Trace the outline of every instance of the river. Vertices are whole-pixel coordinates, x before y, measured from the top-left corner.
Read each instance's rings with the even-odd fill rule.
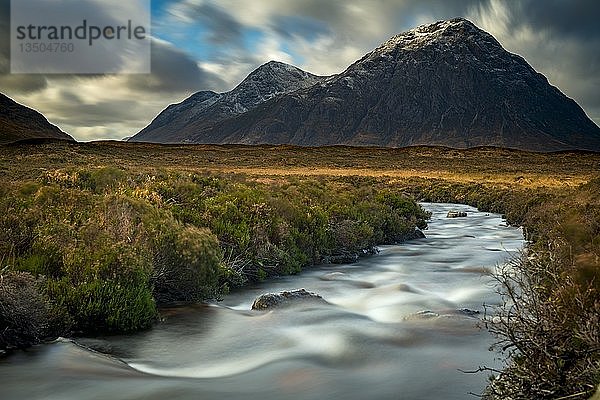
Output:
[[[470,399],[469,392],[480,393],[488,380],[486,373],[466,374],[459,370],[473,370],[482,365],[499,367],[496,355],[488,350],[494,338],[476,326],[481,315],[468,315],[457,310],[466,309],[483,312],[483,304],[497,304],[499,299],[486,272],[518,252],[524,243],[521,230],[506,226],[500,215],[483,213],[464,205],[424,203],[424,207],[433,213],[425,239],[411,241],[395,246],[382,246],[378,255],[363,258],[351,265],[327,265],[310,268],[298,275],[278,278],[232,293],[219,303],[164,309],[164,320],[151,330],[132,335],[95,338],[63,339],[0,359],[0,398],[76,400],[91,399],[326,399]],[[303,288],[321,295],[328,303],[310,302],[266,312],[251,311],[252,300],[261,293]],[[467,211],[467,218],[445,218],[450,209]]]

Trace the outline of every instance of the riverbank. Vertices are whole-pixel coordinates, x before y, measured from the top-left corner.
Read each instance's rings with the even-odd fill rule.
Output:
[[[351,264],[313,266],[294,276],[283,276],[253,283],[224,296],[223,301],[161,309],[163,321],[152,329],[139,333],[64,340],[13,354],[0,362],[0,375],[5,378],[0,395],[5,400],[42,398],[49,392],[53,398],[64,400],[83,400],[95,398],[142,398],[215,399],[246,400],[391,399],[402,393],[402,400],[430,399],[464,400],[470,392],[480,393],[486,385],[486,374],[466,374],[458,370],[469,370],[478,365],[495,365],[495,354],[488,351],[491,335],[476,326],[484,311],[482,304],[498,304],[500,300],[486,273],[518,251],[524,244],[521,229],[507,226],[498,214],[480,212],[466,205],[420,203],[432,216],[428,223],[427,239],[408,241],[399,245],[381,246],[378,254]],[[276,293],[301,287],[323,297],[317,301],[301,298],[271,310],[252,310],[253,300],[265,293]],[[447,213],[454,208],[468,213],[468,218],[447,218]],[[32,376],[39,377],[29,385]]]
[[[24,348],[46,337],[132,332],[150,327],[156,319],[156,306],[218,298],[232,288],[273,276],[294,274],[313,264],[355,261],[359,256],[376,252],[376,245],[397,243],[421,235],[419,229],[425,228],[428,215],[410,198],[392,189],[337,179],[292,177],[264,181],[240,175],[147,166],[141,169],[127,165],[115,157],[109,165],[73,166],[70,161],[55,161],[52,168],[31,168],[35,164],[23,163],[15,174],[3,174],[0,205],[0,260],[2,264],[0,299],[3,307],[0,324],[0,349]],[[50,153],[48,157],[52,161],[59,153]],[[26,179],[16,174],[30,174]]]
[[[487,389],[486,398],[495,399],[554,399],[559,398],[586,399],[593,395],[600,379],[600,250],[600,179],[596,178],[576,188],[564,187],[529,189],[495,187],[494,185],[416,180],[407,184],[407,188],[417,197],[431,201],[460,201],[487,211],[504,213],[509,223],[523,226],[525,236],[528,241],[527,252],[499,272],[496,278],[505,302],[501,307],[488,310],[492,315],[500,318],[500,324],[487,324],[487,329],[497,337],[495,347],[506,358],[506,367],[501,371],[487,370],[496,377]]]
[[[507,352],[507,369],[491,388],[499,397],[511,395],[515,398],[589,398],[593,385],[600,381],[597,328],[599,311],[600,182],[595,178],[600,168],[600,155],[591,153],[570,153],[540,154],[490,148],[463,150],[436,148],[384,149],[360,148],[300,148],[284,146],[168,146],[98,143],[7,146],[0,149],[0,179],[7,184],[4,194],[37,198],[53,210],[67,210],[88,224],[75,243],[96,243],[97,233],[106,228],[112,238],[111,221],[129,221],[127,233],[140,232],[148,238],[160,237],[166,250],[189,248],[192,244],[201,249],[214,247],[221,231],[224,244],[249,244],[252,237],[277,237],[281,227],[296,246],[260,246],[248,279],[266,277],[271,269],[276,273],[292,272],[305,260],[317,260],[316,254],[335,255],[331,243],[331,225],[323,223],[333,216],[338,237],[347,247],[368,248],[360,238],[377,236],[372,226],[359,222],[379,214],[379,207],[395,207],[396,200],[405,205],[404,194],[423,200],[458,202],[505,214],[510,223],[524,226],[529,242],[528,257],[513,265],[527,281],[501,283],[522,285],[531,292],[518,300],[521,307],[494,310],[512,322],[492,329]],[[236,253],[219,255],[227,263],[209,263],[205,277],[217,282],[216,286],[243,282],[235,272],[248,266]],[[110,265],[131,265],[139,251],[120,260],[121,248],[114,248],[106,255],[91,254],[84,249],[73,252],[65,261],[88,265],[87,256]],[[67,237],[73,226],[61,226],[64,215],[58,214],[60,224],[45,226],[50,238]],[[123,248],[153,248],[146,242],[134,242],[135,235],[121,235]],[[96,198],[108,191],[113,194],[105,203],[90,203],[88,197],[76,195],[77,190]],[[193,222],[213,218],[215,231],[208,232]],[[43,258],[26,265],[51,265],[52,251]],[[39,213],[21,219],[26,228],[40,219]],[[207,205],[200,200],[216,192],[220,200]],[[15,249],[28,240],[11,234]],[[91,215],[104,215],[99,226],[89,223]],[[142,213],[143,218],[126,218],[129,210]],[[380,193],[390,194],[381,196],[374,210],[370,206]],[[167,285],[180,274],[166,274]],[[233,192],[222,193],[223,179]],[[272,208],[265,209],[261,204],[268,197]],[[56,288],[58,294],[71,289],[65,285]],[[52,249],[54,238],[40,248]],[[191,293],[205,293],[206,287],[193,289]],[[147,269],[142,278],[141,282],[150,282]],[[240,221],[239,230],[226,221]],[[186,210],[196,203],[203,204],[199,209]],[[326,215],[320,204],[330,204]],[[138,265],[148,265],[143,256]],[[265,218],[273,224],[260,225]],[[89,314],[82,314],[83,322],[89,319]],[[163,232],[180,232],[173,237]],[[12,208],[5,215],[17,215]],[[10,226],[2,232],[15,232]],[[145,316],[146,307],[137,311]],[[197,227],[190,231],[185,224]],[[97,288],[99,294],[108,290]]]

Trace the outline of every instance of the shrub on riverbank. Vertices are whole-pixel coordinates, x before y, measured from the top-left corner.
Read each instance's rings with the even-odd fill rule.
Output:
[[[218,286],[221,261],[221,254],[217,239],[209,230],[188,226],[178,229],[173,226],[160,228],[165,231],[153,241],[153,270],[151,279],[154,297],[159,304],[178,302],[188,302],[217,297],[220,295]]]
[[[43,175],[41,182],[15,184],[0,201],[0,242],[2,263],[17,271],[25,271],[40,277],[42,294],[48,299],[48,306],[52,314],[63,316],[56,319],[51,332],[129,332],[149,327],[156,317],[155,296],[157,301],[201,300],[214,292],[220,267],[219,248],[216,239],[208,233],[179,223],[169,212],[119,190],[115,184],[91,185],[89,176],[81,183],[77,174],[55,173]],[[88,174],[92,176],[105,176],[102,174]],[[200,252],[200,257],[190,252]]]
[[[594,391],[595,385],[600,379],[600,309],[599,294],[590,284],[584,285],[575,281],[573,276],[566,271],[561,261],[546,254],[530,253],[526,256],[515,259],[496,274],[500,292],[504,299],[504,304],[492,310],[495,320],[488,320],[485,327],[499,339],[493,347],[506,355],[506,366],[488,386],[485,399],[551,399],[564,398],[587,399]]]
[[[171,175],[168,185],[160,178],[148,181],[147,190],[156,194],[180,222],[210,229],[218,238],[225,255],[226,272],[222,277],[230,285],[238,285],[250,280],[260,280],[269,276],[296,273],[306,266],[338,258],[347,260],[374,249],[376,245],[400,242],[410,236],[416,227],[424,228],[429,215],[412,200],[395,192],[372,185],[356,186],[343,180],[289,178],[265,183],[238,177],[219,178],[214,176],[188,175]]]
[[[40,281],[39,291],[52,318],[52,332],[99,333],[131,332],[150,326],[156,317],[156,304],[201,300],[217,297],[230,286],[275,275],[295,273],[310,265],[329,260],[345,260],[373,250],[377,244],[398,242],[411,235],[417,226],[424,228],[429,215],[412,201],[392,190],[353,184],[339,180],[291,178],[272,182],[261,182],[243,177],[206,175],[178,171],[141,173],[108,167],[52,170],[43,172],[36,181],[9,182],[0,201],[0,261],[11,270],[30,273]]]
[[[511,304],[500,309],[500,314],[506,317],[503,324],[490,326],[490,330],[498,336],[500,348],[508,354],[510,362],[497,381],[490,385],[490,392],[498,397],[554,399],[564,397],[575,399],[586,399],[592,396],[600,378],[600,180],[597,178],[574,190],[558,194],[552,201],[543,203],[528,213],[526,222],[530,229],[533,241],[529,246],[530,256],[515,263],[515,271],[510,274],[506,270],[499,275],[501,286]],[[515,293],[510,287],[516,287],[520,291]]]

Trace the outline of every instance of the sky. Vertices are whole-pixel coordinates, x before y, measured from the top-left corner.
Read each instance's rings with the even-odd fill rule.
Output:
[[[565,94],[575,100],[596,124],[600,124],[600,1],[594,0],[250,0],[152,0],[152,73],[129,75],[10,75],[9,0],[0,0],[0,91],[21,103],[38,110],[52,122],[78,140],[120,139],[133,135],[143,128],[167,105],[181,101],[198,90],[229,91],[258,66],[271,60],[286,62],[317,75],[328,75],[342,72],[352,63],[394,35],[422,24],[460,16],[468,19],[491,34],[509,51],[521,55]]]

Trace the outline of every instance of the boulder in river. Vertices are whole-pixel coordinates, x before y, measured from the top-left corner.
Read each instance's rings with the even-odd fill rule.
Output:
[[[448,218],[467,217],[467,213],[463,211],[460,211],[452,210],[447,213],[447,218]]]
[[[414,230],[406,234],[404,238],[405,242],[406,240],[423,239],[427,237],[425,235],[420,229],[416,228]]]
[[[460,309],[453,309],[437,311],[426,310],[420,311],[410,315],[405,318],[407,320],[425,320],[445,318],[479,318],[480,311],[464,308]]]
[[[306,290],[302,288],[290,291],[284,291],[277,293],[267,293],[260,296],[255,299],[252,305],[252,310],[266,310],[287,305],[298,302],[311,301],[326,302],[320,295]]]

